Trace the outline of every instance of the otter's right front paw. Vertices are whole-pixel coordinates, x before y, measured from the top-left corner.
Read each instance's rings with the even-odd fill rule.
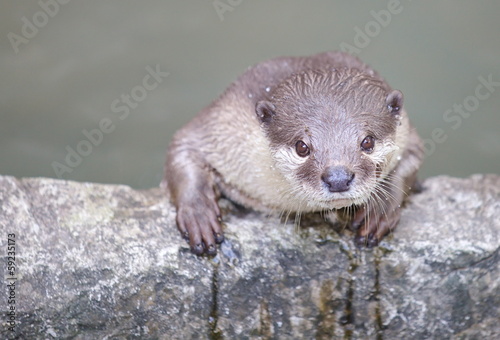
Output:
[[[217,251],[216,247],[216,243],[221,243],[224,239],[221,224],[220,210],[217,203],[213,202],[212,207],[204,204],[181,204],[177,209],[177,226],[183,237],[189,241],[192,252],[199,256],[205,253],[209,255],[215,255]]]

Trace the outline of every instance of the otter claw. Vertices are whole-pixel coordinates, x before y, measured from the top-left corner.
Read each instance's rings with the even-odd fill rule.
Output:
[[[213,244],[209,245],[206,249],[206,254],[209,255],[215,255],[217,252],[216,246]]]
[[[204,252],[204,247],[202,243],[196,245],[191,248],[192,252],[197,255],[202,255]]]
[[[222,243],[224,240],[224,235],[221,233],[216,233],[214,234],[215,238],[215,242],[218,244]]]
[[[371,233],[365,236],[359,236],[355,237],[354,241],[356,245],[356,246],[361,247],[372,248],[378,245],[379,241],[374,235],[375,234]]]

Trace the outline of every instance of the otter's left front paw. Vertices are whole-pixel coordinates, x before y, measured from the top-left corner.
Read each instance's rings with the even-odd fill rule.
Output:
[[[401,213],[399,207],[392,208],[388,207],[381,208],[380,210],[362,208],[357,210],[351,223],[352,227],[357,230],[357,234],[355,238],[355,242],[359,247],[363,246],[371,248],[377,245],[383,237],[396,228],[400,218]]]

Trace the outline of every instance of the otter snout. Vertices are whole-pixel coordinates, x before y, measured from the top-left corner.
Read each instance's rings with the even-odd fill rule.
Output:
[[[353,172],[344,166],[331,166],[326,168],[321,177],[322,181],[325,183],[327,187],[330,192],[343,192],[348,191],[353,180],[355,176]]]

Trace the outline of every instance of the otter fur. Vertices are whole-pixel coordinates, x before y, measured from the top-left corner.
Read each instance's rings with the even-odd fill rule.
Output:
[[[350,226],[357,230],[356,242],[360,245],[374,246],[397,225],[403,200],[409,193],[416,180],[416,173],[423,157],[421,142],[403,107],[403,96],[400,91],[392,89],[375,71],[355,57],[341,52],[326,52],[307,57],[282,57],[260,63],[250,68],[226,89],[224,93],[175,134],[168,149],[163,185],[167,187],[177,211],[177,226],[196,254],[216,254],[216,244],[223,241],[222,221],[217,199],[222,195],[239,204],[263,212],[296,213],[335,211],[344,220],[347,215]]]

